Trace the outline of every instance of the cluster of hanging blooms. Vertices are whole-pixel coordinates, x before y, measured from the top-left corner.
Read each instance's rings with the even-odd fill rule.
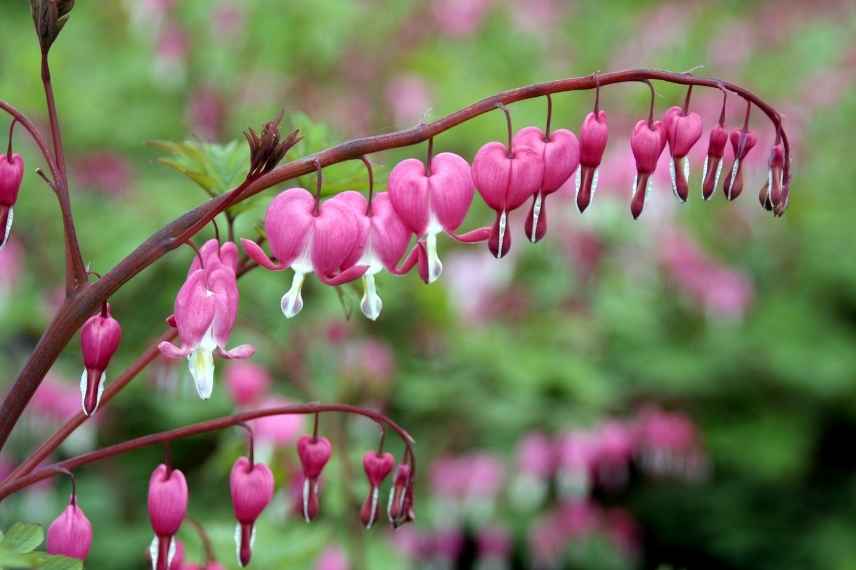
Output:
[[[506,114],[507,142],[491,141],[480,148],[470,165],[462,156],[448,152],[433,155],[433,139],[429,139],[427,162],[410,157],[395,165],[388,178],[388,192],[374,194],[371,168],[366,157],[361,157],[369,169],[369,198],[350,190],[321,201],[321,164],[317,160],[318,180],[315,195],[303,188],[291,188],[279,194],[268,208],[264,224],[273,259],[254,241],[242,240],[247,255],[268,270],[294,270],[292,285],[281,299],[281,309],[287,318],[295,317],[303,307],[302,288],[306,275],[314,272],[323,284],[339,286],[362,277],[365,288],[360,308],[367,319],[378,319],[383,306],[374,277],[385,269],[395,275],[404,275],[416,266],[424,283],[436,282],[444,269],[438,254],[437,236],[444,233],[463,243],[486,242],[494,257],[503,258],[511,249],[510,213],[531,200],[524,227],[526,237],[535,244],[547,233],[546,199],[576,174],[576,203],[581,214],[593,203],[598,186],[599,170],[609,138],[606,112],[600,108],[600,86],[595,75],[596,89],[594,108],[581,123],[579,138],[569,129],[551,130],[552,100],[548,94],[546,129],[528,126],[514,134],[510,112],[502,103],[496,106]],[[629,142],[637,166],[629,207],[634,220],[642,214],[659,159],[668,145],[673,194],[684,203],[690,196],[690,163],[688,156],[703,134],[703,118],[689,109],[693,85],[689,84],[683,105],[670,107],[661,119],[655,119],[655,92],[650,80],[643,80],[652,91],[648,117],[635,123]],[[743,192],[745,159],[758,140],[748,127],[752,102],[747,98],[744,126],[729,133],[725,127],[726,89],[718,122],[710,131],[707,156],[701,178],[701,194],[706,201],[720,184],[727,199],[734,200]],[[770,156],[767,182],[758,196],[762,206],[780,217],[788,203],[786,152],[778,124],[776,141]],[[476,191],[496,215],[492,225],[456,234],[466,216]],[[721,177],[729,140],[733,158],[725,177]],[[409,254],[404,254],[414,237],[415,242]]]
[[[21,156],[12,151],[12,134],[16,123],[14,119],[10,128],[7,153],[0,153],[0,250],[5,245],[9,238],[12,228],[14,213],[14,206],[17,200],[24,174],[24,162]]]
[[[109,304],[105,303],[102,307],[100,313],[89,318],[84,324],[81,330],[81,348],[85,367],[80,380],[81,402],[84,413],[88,416],[93,414],[99,405],[106,381],[106,370],[112,357],[121,342],[122,332],[119,322],[112,317]]]
[[[239,297],[237,283],[238,249],[234,243],[228,242],[221,245],[218,240],[212,239],[205,243],[190,266],[187,277],[176,298],[174,314],[167,319],[168,324],[177,328],[180,347],[164,340],[159,346],[161,353],[168,358],[187,358],[189,369],[200,398],[209,399],[213,389],[214,362],[213,357],[215,353],[227,359],[250,358],[256,350],[250,345],[241,345],[228,350],[226,346],[237,316]]]

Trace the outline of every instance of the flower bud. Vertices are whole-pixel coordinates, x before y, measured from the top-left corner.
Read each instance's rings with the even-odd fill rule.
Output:
[[[768,162],[768,173],[767,182],[761,193],[761,203],[764,208],[771,211],[780,206],[783,202],[785,196],[784,187],[784,176],[785,154],[782,142],[773,146]],[[764,198],[765,190],[766,189],[766,199]]]
[[[304,478],[303,487],[303,512],[305,520],[309,522],[317,516],[319,508],[319,478],[324,467],[332,455],[332,447],[330,441],[324,437],[302,436],[297,443],[298,455],[302,466]]]
[[[120,323],[112,317],[109,304],[105,304],[99,314],[91,317],[86,321],[81,330],[81,346],[85,368],[81,377],[80,387],[83,412],[88,416],[95,412],[100,402],[106,380],[105,371],[121,340],[122,334]]]
[[[608,129],[606,113],[602,111],[589,113],[585,118],[580,129],[580,168],[578,172],[576,181],[577,191],[577,208],[583,213],[593,199],[597,189],[598,179],[598,170],[608,141]]]
[[[635,126],[630,141],[632,151],[636,162],[637,172],[632,189],[631,212],[635,220],[639,217],[644,206],[645,197],[651,186],[651,176],[656,169],[657,163],[666,143],[665,129],[661,121],[651,122],[647,120],[639,120]]]
[[[178,531],[186,514],[188,501],[188,490],[184,474],[179,470],[170,468],[161,463],[152,473],[149,484],[148,501],[148,509],[151,524],[155,537],[150,547],[150,553],[153,565],[153,570],[167,570],[175,556],[176,548],[174,536]]]
[[[397,470],[394,485],[390,493],[387,512],[390,521],[395,528],[415,519],[415,515],[413,511],[413,483],[411,475],[411,466],[408,464],[400,464]]]
[[[719,183],[720,178],[723,166],[722,160],[724,155],[726,143],[728,142],[728,134],[724,127],[716,124],[710,132],[708,150],[703,169],[702,180],[702,191],[704,200],[709,200]]]
[[[230,474],[230,489],[234,513],[238,523],[235,530],[235,536],[238,560],[241,566],[246,566],[250,563],[252,546],[255,536],[254,523],[272,499],[274,492],[274,480],[273,475],[269,468],[263,463],[251,463],[247,457],[240,457],[235,461]]]
[[[363,458],[363,467],[370,484],[370,491],[360,511],[360,516],[362,524],[367,528],[371,528],[377,518],[379,491],[379,487],[391,472],[395,465],[394,457],[388,452],[381,453],[373,452],[367,452]]]
[[[85,561],[91,546],[93,535],[91,524],[82,509],[76,503],[74,497],[66,508],[48,527],[46,549],[49,554],[65,556]]]
[[[670,169],[672,180],[672,187],[674,194],[684,202],[688,199],[689,162],[687,156],[692,148],[700,138],[703,130],[702,118],[699,114],[692,112],[685,112],[681,107],[672,107],[667,112],[664,121],[665,130],[669,146],[671,157]]]
[[[744,159],[757,142],[756,134],[744,129],[732,131],[729,137],[734,155],[734,161],[728,177],[726,178],[723,189],[726,196],[729,200],[734,200],[742,193],[743,187],[743,171]]]
[[[11,231],[13,219],[13,207],[16,203],[24,172],[24,162],[21,156],[15,153],[8,154],[4,153],[0,155],[0,250],[7,241]]]

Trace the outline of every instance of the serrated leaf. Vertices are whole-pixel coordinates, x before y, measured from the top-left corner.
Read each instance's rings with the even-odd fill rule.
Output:
[[[30,552],[40,545],[44,539],[44,532],[40,525],[29,523],[17,522],[6,533],[0,545],[7,550],[12,552],[21,554]]]
[[[27,555],[30,559],[31,567],[40,570],[83,570],[83,565],[82,561],[72,558],[61,556],[50,555],[40,552]]]
[[[235,141],[223,145],[193,141],[177,142],[159,140],[150,142],[149,144],[171,155],[159,158],[159,162],[170,167],[191,179],[209,195],[214,196],[230,191],[242,183],[246,176],[248,165],[248,149]]]

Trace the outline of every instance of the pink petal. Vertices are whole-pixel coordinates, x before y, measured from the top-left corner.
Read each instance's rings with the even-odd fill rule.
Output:
[[[216,311],[213,321],[213,336],[218,345],[222,347],[227,343],[236,319],[239,300],[239,291],[237,286],[235,274],[225,267],[221,266],[209,272],[208,285],[214,295]]]
[[[474,191],[473,179],[469,163],[457,154],[446,152],[433,156],[431,164],[431,174],[429,178],[430,208],[446,231],[451,232],[458,228],[466,216],[473,199]]]
[[[358,244],[361,234],[359,225],[351,209],[345,204],[332,199],[322,203],[320,214],[315,220],[313,235],[311,254],[312,263],[315,271],[318,275],[331,276],[341,270],[346,269],[345,262],[350,260],[352,252]]]
[[[310,228],[314,221],[315,198],[306,190],[302,188],[291,188],[280,193],[273,201],[267,211],[265,221],[265,229],[272,253],[279,261],[283,267],[287,267],[305,250]]]
[[[404,254],[410,241],[411,233],[398,216],[392,205],[389,193],[383,192],[375,194],[372,204],[372,210],[370,234],[370,242],[371,246],[387,269],[395,266]]]
[[[221,356],[226,359],[232,360],[236,360],[250,358],[255,354],[256,350],[254,346],[247,344],[243,344],[230,349],[225,349],[221,348],[219,351]]]
[[[206,286],[207,271],[199,269],[190,275],[179,292],[175,304],[175,318],[180,338],[185,345],[196,346],[203,337],[213,321],[215,313],[215,301],[214,296],[210,295]]]
[[[332,277],[326,276],[320,273],[317,274],[320,280],[324,283],[331,286],[338,286],[352,281],[362,277],[368,269],[368,266],[362,265],[355,265],[340,273]]]
[[[245,251],[250,258],[261,266],[273,271],[283,271],[287,266],[281,262],[275,262],[271,260],[260,246],[253,241],[245,239],[241,240]]]
[[[416,159],[407,159],[395,165],[388,178],[388,187],[391,203],[403,223],[414,233],[419,236],[424,235],[429,222],[429,205],[428,178],[426,177],[425,166],[422,162]]]
[[[180,348],[167,341],[163,341],[157,346],[162,355],[168,358],[175,359],[186,357],[191,351],[190,347]]]

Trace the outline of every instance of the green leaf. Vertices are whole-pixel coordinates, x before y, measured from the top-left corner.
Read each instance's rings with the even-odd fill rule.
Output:
[[[249,163],[248,148],[236,141],[223,145],[193,141],[177,142],[162,141],[150,141],[151,145],[169,154],[171,156],[161,157],[159,161],[191,179],[209,195],[214,196],[230,191],[242,183],[246,176]]]
[[[36,524],[17,522],[7,532],[0,544],[6,550],[21,554],[30,552],[40,545],[44,539],[44,533],[42,527]]]
[[[83,570],[83,565],[82,561],[72,558],[61,556],[50,555],[40,552],[28,555],[31,568],[42,570]]]
[[[0,545],[0,568],[6,569],[11,568],[31,568],[32,566],[31,562],[28,557],[28,555],[11,552]]]

